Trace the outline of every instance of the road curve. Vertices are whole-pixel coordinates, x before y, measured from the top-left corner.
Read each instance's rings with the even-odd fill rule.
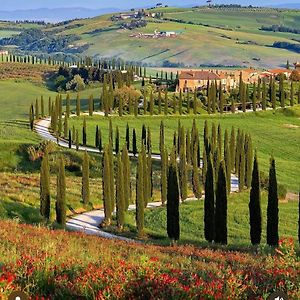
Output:
[[[86,234],[98,236],[110,239],[115,239],[122,240],[128,242],[136,242],[136,240],[130,239],[120,236],[109,233],[104,231],[98,227],[103,221],[105,217],[103,208],[99,210],[95,210],[76,215],[69,218],[66,224],[66,228],[70,230],[75,231],[83,232]],[[69,148],[69,143],[62,139],[58,139],[52,135],[49,129],[51,124],[51,118],[45,118],[40,120],[35,123],[34,128],[37,134],[43,139],[51,141],[64,148]],[[231,176],[231,192],[238,192],[238,178],[233,173]],[[100,153],[99,149],[91,147],[85,146],[79,146],[78,151],[86,151],[92,153]],[[147,208],[154,208],[159,207],[163,204],[160,202],[152,202],[148,204]],[[161,160],[160,155],[152,154],[152,159]],[[129,205],[129,210],[135,210],[135,204]],[[198,200],[195,198],[189,198],[184,201],[193,201]],[[72,144],[71,148],[76,150],[76,145]],[[133,157],[133,153],[129,153],[129,157]]]

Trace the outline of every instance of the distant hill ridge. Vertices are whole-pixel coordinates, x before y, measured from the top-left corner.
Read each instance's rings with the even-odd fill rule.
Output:
[[[109,8],[97,9],[92,9],[80,7],[76,7],[72,8],[53,8],[55,9],[43,8],[26,10],[22,10],[6,11],[0,10],[0,20],[9,21],[24,20],[37,21],[44,20],[42,21],[53,23],[68,20],[80,18],[87,18],[94,17],[105,14],[113,13],[121,11],[121,10],[113,7]]]

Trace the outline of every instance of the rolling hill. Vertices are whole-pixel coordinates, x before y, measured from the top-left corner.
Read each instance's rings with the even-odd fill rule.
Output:
[[[279,25],[285,28],[296,30],[300,29],[300,12],[296,10],[284,10],[268,8],[217,8],[199,7],[197,8],[163,8],[147,10],[151,13],[160,13],[160,17],[143,17],[148,25],[130,30],[121,28],[124,23],[130,23],[131,19],[121,20],[112,20],[112,14],[103,15],[94,18],[77,20],[46,27],[43,29],[57,36],[77,36],[78,38],[71,46],[78,46],[87,45],[86,50],[80,55],[106,58],[117,57],[129,61],[133,61],[154,66],[177,66],[181,65],[188,66],[245,66],[268,67],[283,66],[287,60],[293,62],[299,59],[299,53],[273,47],[274,42],[278,41],[298,45],[300,40],[298,33],[266,31],[261,30],[262,26],[267,27],[274,25]],[[156,31],[176,31],[176,36],[156,39],[143,36],[143,34],[152,34]],[[137,37],[141,32],[142,36]]]

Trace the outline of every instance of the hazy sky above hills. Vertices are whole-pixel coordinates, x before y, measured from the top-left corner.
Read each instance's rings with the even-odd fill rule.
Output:
[[[153,5],[159,2],[163,2],[163,4],[184,6],[190,4],[195,5],[197,4],[202,5],[206,3],[206,0],[168,0],[164,1],[156,0],[112,0],[108,1],[102,0],[84,0],[86,1],[78,0],[25,0],[13,0],[7,1],[1,0],[1,5],[0,10],[32,9],[44,7],[50,8],[63,7],[82,7],[94,9],[113,7],[118,8],[127,8],[149,6]],[[217,4],[224,3],[236,3],[244,5],[273,5],[285,3],[300,3],[300,0],[264,0],[266,1],[256,0],[213,0],[213,3]]]

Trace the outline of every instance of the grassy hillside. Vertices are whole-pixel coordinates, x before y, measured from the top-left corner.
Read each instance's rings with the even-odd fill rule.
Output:
[[[297,54],[292,52],[271,47],[275,41],[282,41],[298,43],[292,40],[299,38],[297,34],[261,31],[261,26],[281,25],[299,29],[299,11],[290,11],[270,9],[221,9],[201,7],[203,8],[184,9],[171,8],[153,11],[164,11],[162,20],[147,18],[148,23],[146,27],[135,29],[130,31],[118,29],[118,25],[110,20],[111,14],[91,19],[74,21],[71,25],[58,27],[60,34],[76,34],[81,36],[79,43],[89,43],[91,47],[84,53],[92,56],[97,55],[104,57],[121,57],[127,60],[133,60],[151,64],[160,65],[167,60],[173,63],[181,63],[198,66],[202,64],[213,65],[225,65],[254,66],[266,67],[283,65],[288,59],[292,62],[297,60]],[[163,31],[177,31],[182,33],[177,37],[161,39],[157,43],[154,39],[130,38],[129,35],[135,33],[153,33],[154,30]]]
[[[245,247],[249,245],[250,238],[249,215],[249,191],[230,195],[228,201],[228,215],[227,219],[228,225],[228,241],[229,247]],[[204,201],[191,201],[180,204],[180,243],[185,244],[191,244],[207,246],[204,236]],[[149,238],[150,237],[157,243],[163,245],[168,245],[169,241],[167,236],[166,225],[167,220],[166,213],[166,207],[150,209],[146,210],[145,215],[145,230]],[[286,203],[284,202],[279,203],[279,235],[281,238],[286,237],[292,237],[297,240],[298,209],[298,201],[291,201]],[[262,199],[261,203],[263,220],[262,243],[266,243],[267,197],[267,192],[262,193]],[[126,218],[125,235],[126,231],[129,236],[136,234],[135,219],[135,213],[131,212]]]
[[[275,113],[271,111],[242,114],[231,114],[210,116],[204,114],[196,117],[197,126],[200,130],[200,135],[203,135],[202,128],[206,119],[209,125],[213,122],[222,124],[222,130],[228,129],[230,131],[233,125],[236,129],[240,128],[247,132],[251,133],[254,145],[257,149],[261,168],[264,172],[268,172],[270,155],[273,153],[276,159],[277,165],[278,180],[287,186],[289,190],[298,191],[299,183],[300,154],[298,150],[300,137],[300,117],[299,106],[292,109],[286,109]],[[185,128],[191,128],[194,116],[176,116],[162,116],[141,116],[137,118],[133,116],[115,117],[112,119],[114,128],[118,125],[120,131],[121,141],[121,145],[125,140],[125,133],[127,122],[131,130],[135,127],[137,134],[137,140],[141,141],[141,129],[143,124],[150,127],[152,138],[152,145],[153,151],[158,153],[159,133],[159,126],[162,119],[165,125],[165,141],[168,146],[172,145],[173,141],[173,133],[177,128],[179,119]],[[89,145],[94,145],[95,129],[97,124],[101,127],[104,143],[108,142],[108,133],[109,123],[107,119],[99,116],[87,117],[87,141]],[[83,117],[79,118],[72,118],[69,123],[79,129],[81,135],[81,127],[83,123]],[[281,142],[283,137],[285,142]]]

